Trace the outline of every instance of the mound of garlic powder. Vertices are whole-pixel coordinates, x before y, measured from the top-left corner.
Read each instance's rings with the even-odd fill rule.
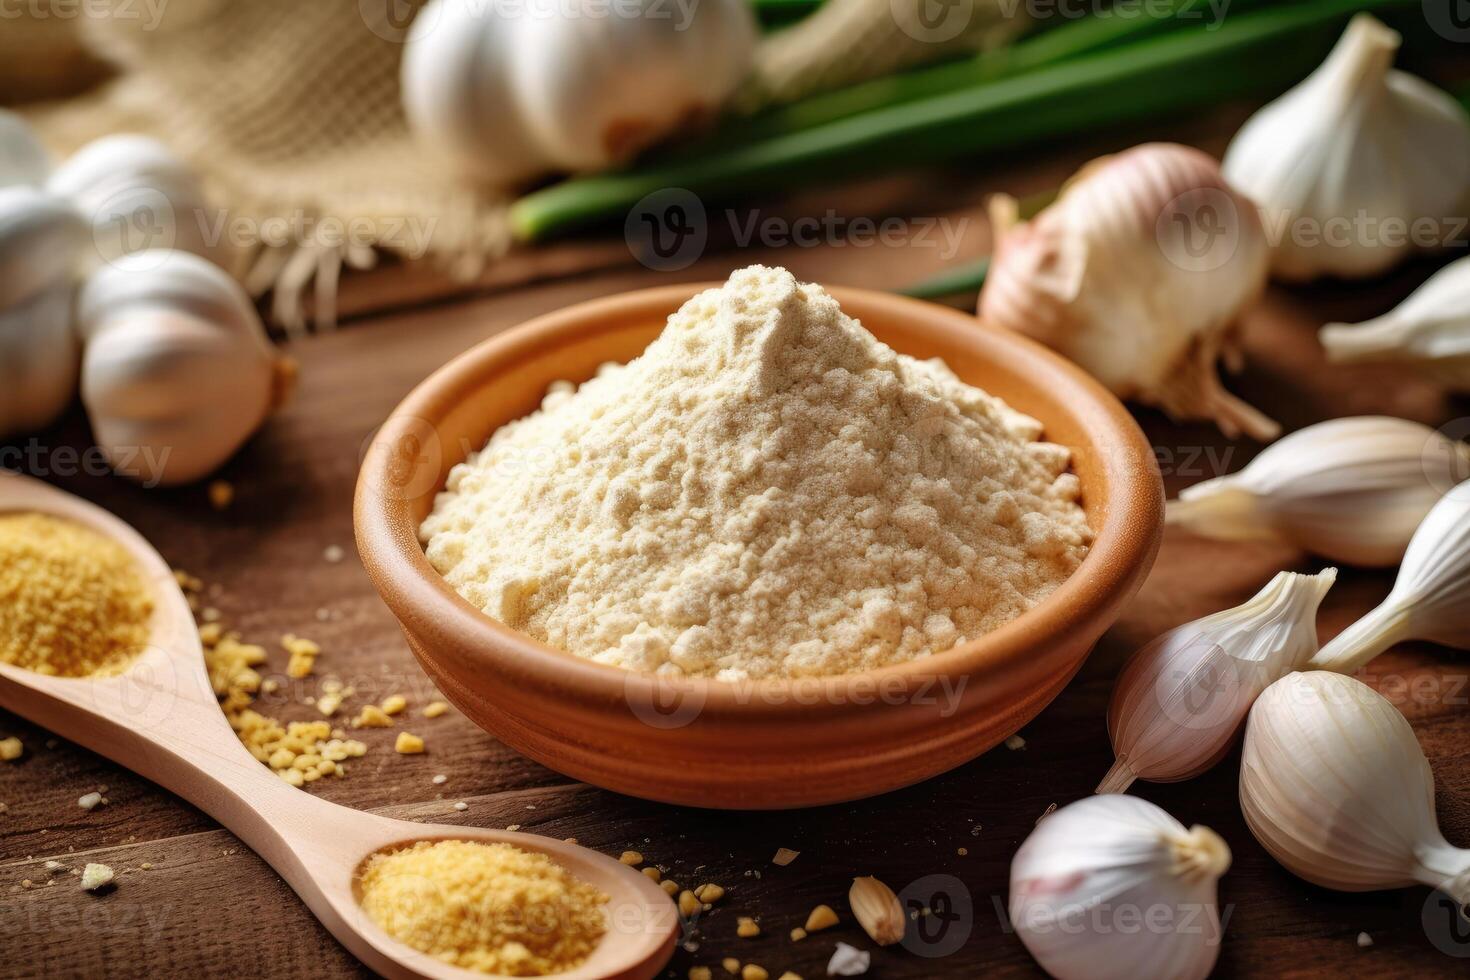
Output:
[[[1040,441],[1041,424],[958,379],[941,361],[918,362],[881,344],[817,285],[799,284],[785,269],[755,266],[685,303],[643,355],[625,366],[607,366],[582,386],[555,383],[538,412],[498,429],[483,450],[455,468],[420,532],[430,562],[464,598],[510,627],[586,658],[631,669],[740,679],[841,674],[907,661],[952,647],[1006,624],[1053,591],[1083,560],[1090,538],[1066,448]]]

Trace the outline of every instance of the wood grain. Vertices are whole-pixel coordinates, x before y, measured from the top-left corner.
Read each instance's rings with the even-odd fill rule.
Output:
[[[971,933],[956,953],[933,959],[899,947],[875,951],[873,975],[890,979],[1037,974],[1002,915],[1010,855],[1045,809],[1087,795],[1111,762],[1103,717],[1112,677],[1126,654],[1165,628],[1246,599],[1278,568],[1316,569],[1321,563],[1285,548],[1216,545],[1171,532],[1145,589],[1064,694],[1026,730],[1024,750],[997,750],[959,770],[905,791],[855,804],[789,813],[722,813],[649,804],[574,783],[519,757],[454,713],[431,721],[417,715],[433,693],[353,556],[350,507],[359,453],[378,422],[419,379],[468,345],[536,314],[582,299],[649,285],[720,277],[738,263],[779,261],[804,278],[885,288],[914,280],[942,264],[932,250],[752,247],[709,256],[669,276],[621,263],[433,305],[360,317],[347,328],[292,344],[303,370],[299,395],[222,474],[238,491],[232,508],[212,511],[201,487],[150,491],[104,476],[69,473],[66,453],[88,446],[84,421],[76,413],[53,430],[9,447],[1,461],[101,503],[138,528],[168,559],[217,587],[207,601],[248,637],[272,645],[286,631],[310,636],[324,647],[315,678],[287,684],[262,707],[284,718],[314,718],[308,698],[326,676],[339,676],[357,689],[352,706],[397,691],[413,703],[401,726],[426,737],[429,753],[409,758],[391,752],[392,730],[364,732],[373,747],[346,779],[319,781],[311,791],[348,805],[402,817],[572,836],[609,854],[636,847],[683,885],[716,880],[730,896],[695,925],[670,975],[729,956],[819,977],[836,939],[871,947],[850,920],[844,897],[851,876],[873,873],[899,890],[930,875],[950,876],[969,894]],[[230,975],[348,977],[362,972],[262,863],[190,806],[95,757],[0,712],[0,735],[20,735],[26,756],[0,772],[0,974],[6,977]],[[1221,890],[1230,912],[1219,975],[1463,976],[1464,962],[1438,951],[1421,924],[1426,888],[1347,896],[1308,886],[1275,865],[1249,836],[1235,802],[1238,754],[1193,783],[1135,788],[1186,822],[1210,824],[1230,842],[1236,861]],[[1325,368],[1313,337],[1320,322],[1385,310],[1434,268],[1427,261],[1379,283],[1273,292],[1248,322],[1249,370],[1230,386],[1292,428],[1338,415],[1385,411],[1439,424],[1470,413],[1436,388],[1397,370]],[[1416,645],[1390,652],[1371,667],[1370,681],[1396,694],[1435,766],[1443,831],[1452,842],[1470,846],[1470,695],[1463,653]],[[1243,464],[1258,447],[1228,443],[1206,425],[1178,426],[1144,410],[1137,414],[1160,453],[1170,491]],[[1348,571],[1323,607],[1322,633],[1329,637],[1387,593],[1390,575]],[[76,866],[97,859],[122,870],[119,887],[103,897],[82,893],[70,876],[45,886],[48,857]],[[785,935],[818,902],[832,903],[844,922],[795,945]],[[1016,189],[1047,185],[1096,147],[1068,147],[1049,169],[1030,168]],[[952,214],[975,214],[989,180],[975,179]],[[759,915],[763,936],[737,940],[735,916]],[[75,799],[103,784],[111,803],[87,813]],[[788,868],[769,863],[783,845],[802,852]],[[975,224],[965,247],[981,248],[985,228]],[[273,647],[271,669],[282,672],[285,653]],[[346,549],[345,561],[328,562],[327,547]]]

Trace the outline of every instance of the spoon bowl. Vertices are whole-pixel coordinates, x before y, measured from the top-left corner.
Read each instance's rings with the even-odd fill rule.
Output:
[[[168,565],[146,540],[122,520],[87,502],[29,477],[0,472],[0,513],[35,512],[69,520],[116,541],[132,556],[155,602],[148,647],[120,674],[97,677],[54,677],[0,663],[0,706],[129,768],[184,798],[224,825],[280,873],[332,935],[369,968],[388,978],[482,979],[488,975],[456,968],[396,941],[367,917],[353,888],[362,863],[373,854],[424,840],[450,839],[505,844],[546,855],[572,874],[608,895],[608,930],[590,957],[578,968],[553,975],[563,980],[644,979],[655,976],[672,955],[679,927],[677,912],[666,894],[647,877],[613,859],[576,845],[532,834],[401,821],[343,807],[291,787],[251,755],[228,724],[211,688],[193,615]]]

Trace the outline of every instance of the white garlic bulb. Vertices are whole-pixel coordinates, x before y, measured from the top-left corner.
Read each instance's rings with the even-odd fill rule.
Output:
[[[44,428],[56,419],[72,401],[77,389],[79,349],[72,325],[75,285],[68,281],[56,284],[14,307],[0,310],[0,440]]]
[[[1204,481],[1187,489],[1167,505],[1166,522],[1212,539],[1235,541],[1271,541],[1285,543],[1338,562],[1367,567],[1397,566],[1420,522],[1443,494],[1470,474],[1470,445],[1451,439],[1423,424],[1393,417],[1365,416],[1330,420],[1293,432],[1264,450],[1238,473]]]
[[[129,255],[99,269],[84,285],[78,303],[79,328],[85,343],[82,373],[82,394],[96,441],[119,472],[149,485],[186,483],[204,477],[224,463],[255,432],[284,395],[291,368],[268,341],[256,312],[242,288],[217,266],[192,254],[175,251],[146,251]]]
[[[1228,751],[1258,694],[1279,677],[1306,664],[1318,649],[1315,619],[1319,605],[1336,580],[1336,568],[1311,576],[1282,571],[1248,603],[1172,629],[1138,651],[1126,664],[1117,681],[1109,707],[1108,726],[1116,761],[1096,792],[1121,793],[1137,778],[1167,782],[1192,778],[1210,768]]]
[[[1367,277],[1383,273],[1422,246],[1415,222],[1450,221],[1465,204],[1470,170],[1470,115],[1448,94],[1411,75],[1391,68],[1401,37],[1367,13],[1355,16],[1330,56],[1308,79],[1255,114],[1233,139],[1224,160],[1224,174],[1237,189],[1261,205],[1272,246],[1272,273],[1285,280],[1304,281],[1322,276]]]
[[[39,186],[43,184],[51,166],[50,156],[27,123],[19,115],[0,108],[0,188],[15,185]]]
[[[1442,889],[1462,904],[1470,902],[1470,851],[1450,846],[1437,827],[1432,772],[1409,724],[1397,708],[1362,682],[1334,672],[1312,671],[1284,676],[1261,695],[1249,716],[1241,768],[1240,799],[1247,824],[1262,846],[1289,871],[1315,884],[1342,891],[1366,891],[1423,884]]]
[[[1394,310],[1380,317],[1354,325],[1335,323],[1326,325],[1318,335],[1332,363],[1400,363],[1414,366],[1457,391],[1470,393],[1470,257],[1459,259],[1440,270]]]
[[[1396,643],[1414,639],[1425,640],[1463,649],[1470,649],[1470,480],[1447,492],[1427,515],[1409,543],[1394,586],[1384,602],[1326,644],[1311,662],[1311,667],[1351,674]]]
[[[64,202],[28,185],[0,186],[0,439],[42,428],[56,419],[76,393],[78,350],[71,320],[76,253],[86,232],[80,217]]]
[[[109,262],[125,254],[151,249],[176,249],[207,256],[210,221],[206,198],[195,172],[159,141],[140,135],[124,134],[102,137],[81,148],[54,171],[46,185],[50,192],[68,198],[90,223],[96,262]]]
[[[593,171],[619,163],[697,117],[716,113],[748,71],[758,31],[746,0],[710,0],[682,9],[652,0],[633,0],[636,9],[611,11],[591,0],[513,2],[509,0],[434,0],[418,12],[406,43],[401,76],[403,105],[418,143],[467,177],[503,184],[518,182],[554,171]]]
[[[986,321],[1030,335],[1072,359],[1122,398],[1157,406],[1177,419],[1212,419],[1227,433],[1274,439],[1280,426],[1223,389],[1217,374],[1216,361],[1239,361],[1233,338],[1241,313],[1258,299],[1267,283],[1267,245],[1255,206],[1227,186],[1214,160],[1196,149],[1168,144],[1148,144],[1093,162],[1072,179],[1056,202],[1027,223],[1016,225],[1016,202],[1000,197],[991,208],[998,238],[992,265],[980,298],[979,314]]]
[[[1059,980],[1137,980],[1148,977],[1200,980],[1208,976],[1217,958],[1221,937],[1216,884],[1232,862],[1229,848],[1215,832],[1199,825],[1188,829],[1155,804],[1127,795],[1100,795],[1077,801],[1043,818],[1013,858],[1010,880],[1010,918],[1023,943],[1044,969]]]

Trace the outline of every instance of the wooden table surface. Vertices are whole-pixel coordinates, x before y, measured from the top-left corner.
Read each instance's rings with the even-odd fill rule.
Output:
[[[730,956],[817,978],[838,939],[872,949],[846,910],[850,878],[873,873],[896,888],[941,889],[963,899],[938,957],[936,947],[875,949],[871,976],[920,978],[1039,973],[1003,916],[1010,857],[1044,810],[1087,795],[1112,761],[1104,719],[1112,678],[1126,654],[1169,627],[1245,600],[1279,569],[1315,570],[1321,563],[1287,548],[1213,544],[1170,532],[1149,581],[1070,687],[1024,732],[1023,750],[998,749],[943,777],[881,798],[794,813],[724,813],[646,803],[577,783],[521,757],[455,713],[427,722],[416,713],[434,694],[354,556],[350,503],[361,450],[375,427],[417,381],[473,342],[574,301],[659,283],[716,278],[750,261],[782,262],[803,279],[883,288],[907,284],[987,246],[981,205],[986,192],[1047,189],[1089,156],[1147,138],[1182,138],[1217,152],[1242,113],[1228,113],[1049,149],[1044,168],[1027,157],[845,188],[840,215],[946,219],[963,232],[961,255],[951,259],[940,247],[832,244],[735,248],[719,233],[705,257],[678,273],[658,273],[634,264],[618,240],[558,245],[506,266],[472,295],[444,298],[440,281],[389,268],[348,282],[343,304],[357,315],[338,331],[291,343],[303,370],[296,399],[221,473],[238,491],[228,511],[211,510],[202,487],[149,491],[107,476],[75,472],[68,450],[89,445],[79,412],[51,431],[11,446],[3,463],[44,477],[108,507],[147,535],[169,561],[211,583],[210,604],[247,637],[272,646],[271,670],[284,677],[283,633],[308,635],[325,649],[314,676],[261,699],[263,710],[289,720],[317,717],[303,700],[333,675],[357,689],[347,708],[397,692],[411,700],[409,728],[428,739],[427,755],[395,755],[392,730],[365,730],[371,749],[346,779],[319,781],[309,790],[339,803],[405,818],[534,831],[614,853],[634,847],[682,883],[721,882],[730,895],[691,930],[669,976]],[[279,878],[227,832],[170,794],[3,711],[0,734],[21,736],[27,753],[0,774],[0,976],[355,976],[364,972],[311,917]],[[1463,975],[1470,940],[1453,938],[1425,888],[1347,896],[1304,884],[1271,861],[1244,828],[1236,797],[1237,752],[1202,779],[1169,786],[1138,784],[1133,791],[1225,836],[1236,858],[1220,889],[1227,922],[1219,975]],[[1382,312],[1435,268],[1423,261],[1380,283],[1273,291],[1248,320],[1249,370],[1230,386],[1292,429],[1327,417],[1384,412],[1442,425],[1470,411],[1400,370],[1327,369],[1313,338],[1321,322]],[[1470,846],[1470,691],[1462,653],[1415,644],[1380,657],[1366,678],[1393,696],[1411,719],[1437,774],[1440,823],[1450,841]],[[1170,491],[1243,464],[1259,447],[1228,443],[1207,425],[1173,425],[1149,410],[1137,414],[1158,449]],[[1333,635],[1388,593],[1390,574],[1347,571],[1322,608],[1323,638]],[[121,872],[119,887],[100,897],[81,892],[71,878],[47,888],[45,860],[106,862]],[[818,902],[836,906],[844,923],[795,945],[786,936]],[[825,212],[829,201],[820,192],[786,200],[772,215]],[[736,939],[736,915],[760,916],[762,937]],[[103,785],[109,804],[87,812],[76,798]],[[802,852],[787,868],[770,863],[779,846]],[[345,561],[327,561],[328,547],[345,548]]]

